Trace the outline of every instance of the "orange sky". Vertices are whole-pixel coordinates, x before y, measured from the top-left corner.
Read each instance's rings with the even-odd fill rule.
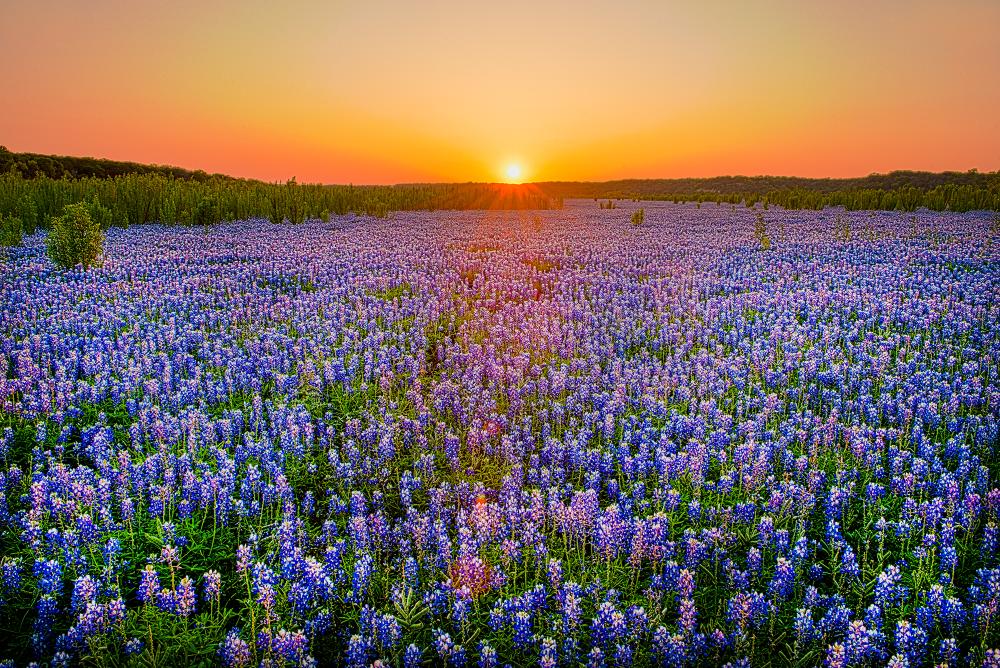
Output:
[[[895,169],[1000,170],[1000,1],[960,0],[934,3],[918,0],[615,2],[336,2],[93,1],[87,2],[5,2],[0,10],[0,143],[15,151],[84,155],[167,164],[272,180],[372,183],[502,180],[508,164],[519,163],[526,181],[751,174],[851,176]]]

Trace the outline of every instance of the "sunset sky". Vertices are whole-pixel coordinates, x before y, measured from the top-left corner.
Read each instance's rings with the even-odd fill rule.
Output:
[[[747,174],[852,176],[896,169],[1000,170],[1000,3],[995,0],[823,2],[461,2],[178,2],[4,2],[0,7],[0,143],[12,150],[102,157],[173,165],[270,180],[341,183],[502,180],[514,164],[524,180],[571,180]]]

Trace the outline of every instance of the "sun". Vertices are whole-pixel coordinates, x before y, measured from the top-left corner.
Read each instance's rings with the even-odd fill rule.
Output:
[[[520,181],[522,174],[522,170],[519,164],[512,163],[507,166],[505,170],[505,174],[508,182],[515,183]]]

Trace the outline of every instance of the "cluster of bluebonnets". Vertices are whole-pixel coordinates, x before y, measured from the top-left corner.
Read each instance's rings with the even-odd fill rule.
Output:
[[[1000,236],[991,214],[803,211],[645,202],[641,224],[631,224],[635,203],[604,211],[587,200],[560,211],[397,213],[388,220],[346,216],[294,226],[249,220],[202,229],[150,226],[108,230],[100,266],[58,271],[45,255],[42,232],[0,257],[0,660],[0,665],[449,666],[987,666],[1000,666],[1000,368]],[[764,251],[754,236],[762,216],[771,247]]]

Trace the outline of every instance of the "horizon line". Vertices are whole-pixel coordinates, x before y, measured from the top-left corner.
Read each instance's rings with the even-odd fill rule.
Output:
[[[933,174],[937,175],[964,174],[1000,175],[1000,168],[993,170],[981,170],[978,166],[965,169],[947,169],[939,171],[909,168],[899,168],[886,171],[877,171],[849,176],[807,176],[792,174],[764,173],[753,174],[745,173],[720,173],[707,176],[631,176],[597,180],[577,179],[551,179],[515,182],[466,180],[440,181],[404,181],[380,183],[310,181],[296,182],[301,185],[374,187],[386,187],[432,185],[488,185],[519,186],[545,184],[604,184],[622,182],[701,180],[736,178],[743,179],[799,179],[813,181],[844,181],[896,174]],[[8,146],[0,144],[0,149],[15,154],[54,158],[83,159],[163,169],[173,169],[212,176],[274,184],[281,184],[282,180],[271,180],[250,176],[242,176],[221,172],[209,172],[202,168],[155,162],[143,162],[138,160],[55,153],[39,153],[27,150],[11,150]],[[283,181],[287,183],[298,178],[293,175]]]

